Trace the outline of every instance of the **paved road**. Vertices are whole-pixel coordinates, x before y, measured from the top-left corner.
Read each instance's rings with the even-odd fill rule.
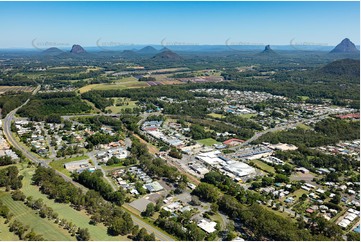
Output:
[[[29,98],[24,104],[10,112],[3,121],[3,128],[4,134],[6,138],[10,145],[17,149],[21,151],[26,158],[35,163],[45,167],[50,167],[49,164],[50,160],[40,159],[37,157],[24,147],[16,140],[11,131],[11,123],[17,111],[18,110],[29,102]],[[130,213],[131,216],[134,223],[135,224],[146,229],[150,233],[154,233],[156,238],[162,241],[173,241],[174,239],[167,235],[162,231],[156,228],[151,226],[143,221],[139,218]],[[89,190],[88,189],[76,182],[75,182],[70,178],[62,173],[55,170],[57,174],[61,176],[65,180],[71,183],[85,191]],[[35,95],[40,89],[40,85],[34,90],[33,95]]]

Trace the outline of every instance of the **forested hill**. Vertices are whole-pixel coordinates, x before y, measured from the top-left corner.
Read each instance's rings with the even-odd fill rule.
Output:
[[[347,59],[341,59],[343,60],[338,60],[330,63],[325,66],[318,71],[321,74],[328,74],[340,76],[354,77],[356,78],[360,76],[360,62],[359,60]]]

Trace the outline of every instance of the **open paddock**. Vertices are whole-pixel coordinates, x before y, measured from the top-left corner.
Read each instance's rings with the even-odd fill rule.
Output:
[[[4,93],[11,92],[32,92],[34,89],[34,87],[30,86],[0,86],[0,95]]]

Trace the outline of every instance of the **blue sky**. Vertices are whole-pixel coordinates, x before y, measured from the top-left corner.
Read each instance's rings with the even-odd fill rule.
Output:
[[[233,44],[256,44],[287,45],[293,39],[294,43],[304,43],[328,45],[335,45],[347,36],[358,46],[360,42],[360,9],[359,2],[0,2],[0,48],[23,47],[32,47],[32,42],[41,45],[54,45],[59,47],[71,45],[77,43],[86,46],[96,46],[97,42],[103,45],[154,44],[161,44],[162,39],[165,43],[193,44],[225,44],[227,40]]]

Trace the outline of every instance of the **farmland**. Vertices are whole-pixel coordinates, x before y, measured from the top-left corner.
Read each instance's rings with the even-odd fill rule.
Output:
[[[8,92],[32,92],[34,89],[34,87],[28,86],[0,86],[0,94],[2,94]]]

